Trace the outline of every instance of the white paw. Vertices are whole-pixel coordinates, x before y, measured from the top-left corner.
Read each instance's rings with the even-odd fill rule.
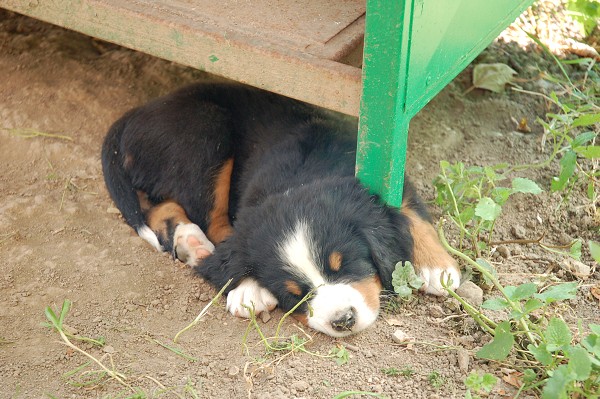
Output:
[[[424,293],[440,296],[447,295],[447,291],[443,287],[442,282],[450,288],[456,290],[460,284],[460,272],[454,264],[446,267],[440,267],[432,266],[434,267],[422,266],[420,268],[420,275],[424,282],[421,291],[426,292]]]
[[[162,252],[163,250],[156,235],[148,226],[145,225],[137,229],[137,234],[142,238],[152,245],[156,250]]]
[[[176,227],[173,239],[174,252],[178,259],[191,266],[196,266],[198,261],[212,254],[215,248],[213,244],[206,236],[202,230],[197,225],[190,223],[185,224],[180,224]]]
[[[229,292],[227,296],[227,310],[234,316],[242,318],[250,318],[250,312],[248,308],[254,308],[255,316],[266,310],[272,310],[277,306],[278,302],[276,298],[266,289],[262,287],[253,278],[246,278],[234,289]]]

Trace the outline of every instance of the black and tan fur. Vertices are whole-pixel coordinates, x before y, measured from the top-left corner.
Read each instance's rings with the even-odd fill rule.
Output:
[[[440,275],[451,275],[454,285],[458,284],[459,274],[456,264],[440,245],[425,207],[409,183],[405,184],[401,210],[385,205],[355,179],[356,124],[309,105],[257,89],[227,84],[197,84],[128,112],[110,128],[103,147],[102,162],[108,191],[128,224],[159,249],[169,251],[196,268],[198,273],[220,288],[232,278],[227,306],[234,315],[246,316],[243,305],[251,302],[258,311],[278,305],[286,312],[309,292],[313,292],[312,306],[319,319],[309,313],[306,303],[297,309],[297,317],[317,329],[334,336],[341,336],[360,331],[373,322],[379,306],[379,291],[392,289],[391,274],[397,262],[410,260],[426,279],[425,292],[441,294]]]

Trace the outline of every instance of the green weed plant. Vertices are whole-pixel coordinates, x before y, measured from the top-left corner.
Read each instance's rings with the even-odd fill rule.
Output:
[[[465,395],[465,399],[479,399],[482,397],[480,395],[487,397],[497,383],[498,379],[491,374],[487,373],[481,374],[477,372],[473,371],[467,377],[464,382],[467,389]]]
[[[526,283],[516,286],[503,286],[482,259],[476,261],[449,245],[440,226],[439,232],[442,243],[450,252],[468,263],[493,283],[501,296],[487,300],[478,308],[470,304],[446,286],[448,293],[460,302],[466,312],[478,323],[481,328],[492,336],[492,341],[482,347],[475,355],[480,358],[504,363],[512,355],[517,356],[513,361],[515,365],[520,364],[524,371],[522,385],[519,392],[530,390],[541,391],[541,399],[581,397],[586,398],[597,398],[600,391],[600,324],[589,324],[590,333],[583,338],[573,335],[568,325],[554,310],[553,305],[559,302],[576,298],[578,282],[563,283],[540,288],[537,283]],[[503,321],[495,323],[483,310],[502,312]]]
[[[440,174],[433,180],[436,191],[435,203],[439,206],[458,229],[459,233],[459,248],[478,257],[487,249],[488,243],[492,241],[494,227],[496,222],[501,214],[503,206],[513,194],[522,193],[538,194],[543,191],[534,181],[524,178],[509,178],[510,169],[507,164],[500,164],[492,166],[467,166],[461,162],[451,164],[446,161],[440,161]],[[510,185],[502,184],[506,182]]]
[[[62,306],[56,311],[49,306],[44,311],[47,321],[42,324],[58,333],[63,343],[74,351],[88,358],[87,362],[63,374],[63,377],[69,385],[78,388],[89,390],[99,387],[108,381],[113,380],[119,383],[122,387],[114,394],[107,394],[102,398],[113,399],[145,399],[153,397],[160,397],[167,392],[181,399],[188,396],[198,399],[199,395],[193,384],[189,379],[184,387],[166,387],[153,377],[149,376],[142,376],[158,386],[153,391],[147,392],[131,382],[141,378],[135,378],[118,371],[109,353],[98,359],[73,343],[73,340],[84,342],[96,346],[104,346],[104,339],[95,339],[70,333],[65,321],[72,305],[71,300],[64,300]],[[156,341],[154,342],[182,356],[184,352]],[[104,357],[109,357],[110,364],[106,364]],[[98,369],[91,369],[93,365],[97,365]],[[48,393],[47,397],[54,397]],[[183,394],[178,392],[183,389]]]

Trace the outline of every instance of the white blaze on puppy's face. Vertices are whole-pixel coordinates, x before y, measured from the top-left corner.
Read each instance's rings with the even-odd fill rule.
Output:
[[[308,326],[335,337],[343,337],[363,330],[372,324],[377,318],[379,306],[379,280],[371,276],[364,281],[343,283],[333,283],[328,281],[323,271],[323,267],[318,265],[314,255],[316,252],[307,222],[299,221],[290,235],[284,239],[280,251],[285,270],[301,281],[308,282],[314,291],[309,303],[311,310],[306,319]],[[364,290],[365,285],[369,285],[370,289]]]
[[[315,261],[312,241],[307,223],[303,221],[299,221],[295,227],[294,231],[289,236],[284,239],[281,249],[281,256],[284,262],[284,268],[293,275],[299,278],[300,280],[309,282],[313,287],[317,287],[321,285],[325,284],[325,279]]]

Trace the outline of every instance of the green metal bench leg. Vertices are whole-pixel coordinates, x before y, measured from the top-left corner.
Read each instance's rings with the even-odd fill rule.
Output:
[[[497,35],[531,4],[533,0],[497,0],[491,1],[469,0],[367,0],[364,55],[363,60],[363,91],[360,111],[357,156],[357,177],[373,192],[378,194],[390,205],[397,206],[401,205],[408,129],[410,119],[481,52]]]
[[[357,176],[371,191],[381,196],[384,201],[393,206],[400,206],[402,198],[408,131],[410,118],[404,113],[406,94],[407,69],[409,62],[408,51],[413,1],[393,1],[367,0],[367,6],[364,53],[363,58],[363,92],[361,100],[356,168]]]

